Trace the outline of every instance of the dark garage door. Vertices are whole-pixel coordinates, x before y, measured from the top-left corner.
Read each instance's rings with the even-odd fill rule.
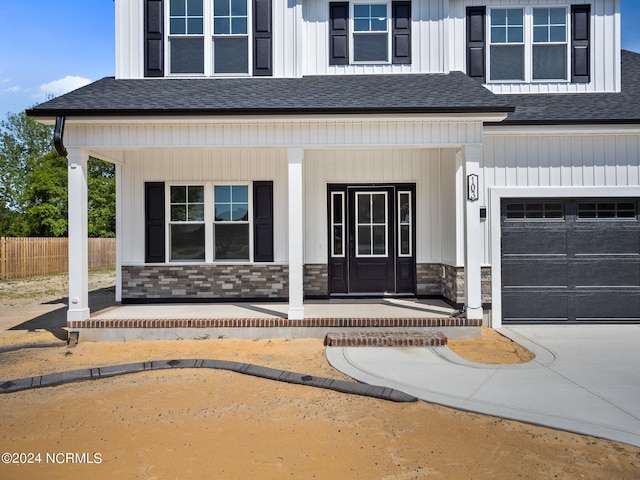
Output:
[[[640,226],[637,199],[580,199],[538,200],[507,199],[502,201],[502,299],[503,323],[627,322],[640,322]]]

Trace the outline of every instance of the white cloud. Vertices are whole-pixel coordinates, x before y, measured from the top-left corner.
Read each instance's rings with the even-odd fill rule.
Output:
[[[74,76],[66,76],[66,77],[44,84],[40,85],[38,96],[42,98],[61,95],[91,83],[91,80],[82,77]]]
[[[3,91],[13,93],[17,93],[23,91],[23,88],[19,86],[12,86],[14,87],[9,87],[3,90]]]

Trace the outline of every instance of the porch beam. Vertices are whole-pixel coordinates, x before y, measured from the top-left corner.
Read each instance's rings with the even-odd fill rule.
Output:
[[[303,265],[304,257],[303,239],[304,222],[303,209],[303,166],[304,150],[299,148],[288,148],[287,152],[288,166],[288,251],[289,273],[289,295],[288,318],[292,320],[304,320],[303,287]]]
[[[480,218],[480,210],[482,190],[480,186],[482,182],[480,167],[482,156],[482,145],[468,145],[463,148],[465,168],[465,176],[463,193],[465,198],[465,297],[466,315],[468,319],[483,319],[481,287],[481,268],[484,252],[483,230]]]
[[[67,321],[80,321],[87,320],[90,315],[88,300],[88,211],[87,188],[87,167],[88,155],[85,150],[75,148],[68,150],[67,160],[68,164],[68,222],[69,268],[69,308],[67,314]]]

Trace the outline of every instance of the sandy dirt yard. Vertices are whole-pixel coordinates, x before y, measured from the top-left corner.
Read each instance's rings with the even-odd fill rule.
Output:
[[[0,453],[14,453],[7,463],[0,464],[0,479],[284,479],[601,479],[640,479],[640,449],[622,444],[451,409],[422,402],[402,404],[266,380],[228,372],[197,369],[158,371],[0,395]],[[105,343],[81,342],[75,349],[62,346],[0,353],[0,381],[82,368],[164,359],[185,358],[228,359],[319,376],[350,380],[328,365],[321,340],[302,339],[260,340],[205,339],[199,340]],[[64,308],[55,302],[64,295],[64,278],[11,284],[0,283],[0,317],[5,317],[47,304]],[[498,363],[527,361],[531,354],[493,331],[486,329],[480,339],[453,341],[450,347],[467,360]],[[13,329],[0,331],[0,345],[59,341],[55,334],[59,315],[45,314],[52,328],[30,329],[30,325],[46,326],[46,322],[28,322]],[[109,274],[102,273],[93,277],[95,288],[108,287]]]

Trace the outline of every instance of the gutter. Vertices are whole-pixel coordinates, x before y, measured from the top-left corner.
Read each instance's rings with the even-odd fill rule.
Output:
[[[56,150],[59,155],[63,157],[67,157],[68,153],[63,143],[64,130],[65,120],[65,116],[57,116],[56,119],[54,133],[54,145]]]

